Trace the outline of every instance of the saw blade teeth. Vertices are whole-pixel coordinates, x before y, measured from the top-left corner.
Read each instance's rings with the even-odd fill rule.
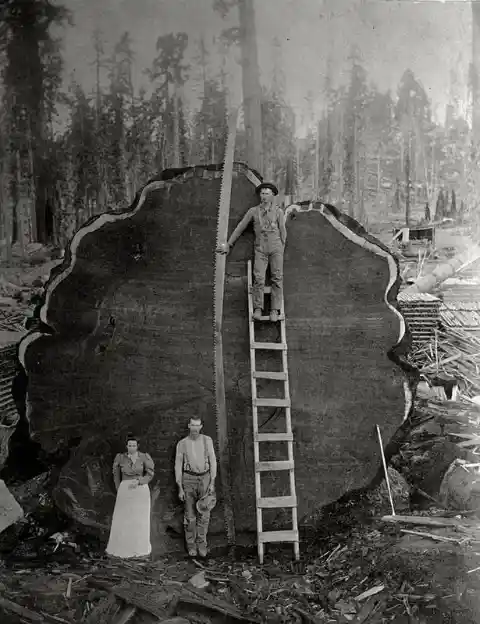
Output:
[[[231,113],[228,122],[228,134],[226,140],[217,214],[216,241],[214,256],[213,318],[214,358],[214,368],[213,391],[216,398],[215,405],[217,436],[217,445],[219,452],[219,464],[223,498],[224,524],[229,545],[235,544],[235,525],[231,499],[231,475],[230,466],[225,464],[225,448],[228,448],[228,440],[226,440],[223,408],[225,404],[225,397],[221,393],[217,394],[221,388],[217,381],[223,377],[223,361],[219,362],[222,350],[221,324],[223,313],[223,304],[226,258],[217,253],[218,247],[227,241],[228,229],[230,200],[232,183],[236,130],[238,118],[238,108]],[[222,405],[222,409],[220,409],[219,401]]]

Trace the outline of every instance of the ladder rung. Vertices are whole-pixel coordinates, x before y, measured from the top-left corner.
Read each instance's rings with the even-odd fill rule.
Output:
[[[294,461],[262,461],[256,463],[255,466],[257,472],[273,471],[292,470],[294,469]]]
[[[263,398],[258,398],[253,400],[253,405],[256,407],[290,407],[291,403],[290,404],[290,399],[285,399]]]
[[[277,350],[286,351],[288,346],[284,343],[259,342],[252,342],[251,344],[251,348],[255,349],[270,350]]]
[[[257,508],[290,508],[297,507],[297,500],[296,496],[280,496],[278,497],[266,497],[258,499]]]
[[[293,441],[293,433],[256,433],[254,436],[254,442],[274,442],[289,441]]]
[[[287,373],[283,372],[265,371],[253,371],[253,377],[257,379],[265,379],[278,380],[287,381]]]
[[[268,315],[261,315],[259,319],[257,320],[264,321],[270,321],[270,316]],[[281,313],[278,317],[278,321],[283,322],[285,319],[284,315],[282,314]]]
[[[299,532],[295,530],[286,530],[282,531],[278,531],[258,532],[258,543],[279,542],[295,542],[299,541]]]
[[[264,291],[263,289],[264,294],[271,294],[271,286],[264,286]],[[252,283],[252,286],[249,292],[252,293],[254,287]]]

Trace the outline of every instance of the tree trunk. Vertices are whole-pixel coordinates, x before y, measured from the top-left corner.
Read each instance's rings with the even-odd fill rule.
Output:
[[[29,213],[27,209],[28,203],[28,193],[23,175],[21,164],[21,159],[18,150],[16,153],[16,207],[15,205],[16,213],[17,238],[20,248],[21,257],[25,257],[26,243],[26,230],[25,215]]]
[[[28,142],[30,185],[30,214],[31,232],[30,239],[32,242],[37,241],[45,243],[45,223],[41,223],[37,221],[37,200],[43,199],[37,197],[36,188],[36,181],[41,177],[36,175],[32,144],[32,139],[31,134],[29,131]],[[44,206],[38,211],[40,216],[44,216]]]
[[[318,200],[320,195],[319,191],[320,187],[320,152],[320,122],[317,122],[316,126],[315,149],[315,160],[314,183],[314,196],[315,200]]]
[[[472,118],[473,140],[475,146],[479,145],[480,141],[480,2],[473,0],[471,1],[472,17],[472,53],[473,75],[472,94],[473,104]]]
[[[101,94],[100,78],[101,60],[101,43],[99,30],[95,32],[95,70],[96,74],[95,93],[95,125],[97,141],[98,141],[100,129]],[[102,202],[102,172],[100,151],[97,144],[97,149],[95,150],[97,177],[97,191],[95,212],[100,213],[103,207]]]
[[[338,189],[338,203],[341,210],[343,207],[343,193],[344,189],[343,172],[343,166],[344,158],[343,160],[344,142],[344,110],[343,101],[341,101],[340,104],[339,124],[338,131],[338,182],[339,180]]]
[[[380,194],[381,184],[381,161],[380,148],[377,155],[377,199]]]
[[[467,250],[456,256],[448,262],[437,266],[432,273],[426,275],[404,290],[405,293],[418,293],[429,292],[441,283],[456,273],[460,268],[477,260],[480,256],[480,247],[473,243]]]
[[[410,225],[410,163],[410,136],[409,138],[409,142],[406,153],[405,164],[405,173],[406,195],[406,201],[405,222],[407,227],[411,226]]]
[[[173,166],[177,168],[181,167],[180,150],[180,139],[179,116],[179,103],[178,98],[177,87],[174,83],[173,88],[173,153]]]
[[[242,77],[246,139],[247,162],[249,166],[263,175],[264,166],[261,106],[261,89],[260,84],[255,19],[253,0],[239,0],[240,38],[241,43]]]
[[[0,175],[0,240],[4,241],[5,259],[8,265],[10,265],[12,261],[12,249],[13,227],[13,210],[10,190],[8,182],[9,177],[4,171]]]
[[[351,160],[349,164],[350,172],[350,176],[353,163],[353,180],[350,180],[349,185],[349,213],[351,217],[356,218],[358,215],[357,204],[358,206],[358,194],[357,183],[358,179],[357,166],[357,117],[354,112],[353,136],[353,140]]]

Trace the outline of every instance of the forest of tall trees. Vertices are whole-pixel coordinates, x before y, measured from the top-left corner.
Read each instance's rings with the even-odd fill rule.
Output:
[[[164,168],[222,162],[225,139],[228,95],[224,68],[213,74],[209,60],[212,55],[222,58],[231,46],[239,46],[242,37],[252,36],[248,28],[226,29],[210,46],[200,36],[193,41],[183,32],[157,37],[156,53],[144,75],[143,87],[134,89],[132,76],[136,53],[128,32],[123,33],[113,47],[107,48],[100,30],[92,32],[94,91],[88,92],[72,78],[65,80],[61,40],[52,33],[67,33],[74,18],[60,3],[49,0],[3,0],[0,9],[1,114],[0,119],[0,247],[8,261],[14,242],[22,249],[31,242],[64,246],[74,231],[95,213],[127,207],[140,187]],[[370,81],[359,50],[352,46],[348,83],[336,87],[332,59],[327,59],[322,98],[323,111],[309,119],[307,138],[296,138],[298,121],[288,101],[279,41],[274,41],[274,72],[260,89],[258,112],[261,118],[261,131],[253,140],[261,143],[263,175],[298,200],[315,196],[335,204],[364,223],[382,212],[402,212],[428,203],[432,214],[443,215],[466,207],[471,181],[470,126],[453,95],[445,124],[435,123],[427,92],[411,70],[406,69],[395,93],[383,93]],[[237,138],[236,159],[252,165],[245,129],[254,132],[259,120],[245,118]],[[202,76],[203,87],[199,106],[192,110],[185,86],[193,70]],[[242,3],[236,0],[212,0],[212,7],[225,13],[239,10],[242,26]],[[196,48],[195,67],[186,60],[186,50]],[[251,86],[243,79],[244,97]]]

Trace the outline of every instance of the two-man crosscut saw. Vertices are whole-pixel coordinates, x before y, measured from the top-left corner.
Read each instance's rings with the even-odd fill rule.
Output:
[[[214,320],[214,359],[216,407],[217,441],[219,457],[219,468],[223,499],[224,517],[228,546],[235,546],[235,527],[231,493],[232,489],[228,435],[223,352],[223,310],[225,283],[226,255],[215,251],[214,303],[213,314]],[[230,114],[228,124],[228,134],[225,152],[217,221],[217,229],[216,250],[227,242],[233,172],[234,157],[238,112],[238,108],[234,108]]]

